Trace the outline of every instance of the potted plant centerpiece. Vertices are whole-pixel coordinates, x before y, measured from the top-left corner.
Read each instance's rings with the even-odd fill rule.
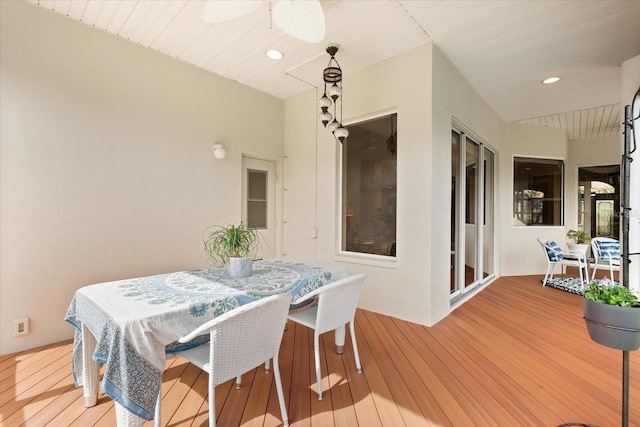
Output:
[[[205,234],[204,245],[206,253],[215,261],[224,265],[228,264],[230,277],[244,277],[252,275],[252,265],[253,257],[257,252],[259,245],[259,234],[257,230],[247,226],[245,221],[235,225],[216,226]]]
[[[592,281],[584,292],[583,305],[584,316],[589,334],[592,340],[605,346],[625,351],[632,351],[640,348],[640,302],[637,295],[624,286],[612,285],[612,281],[605,279]]]
[[[569,250],[582,252],[586,258],[589,245],[590,236],[585,232],[581,230],[569,230],[566,236],[569,240],[568,246]]]

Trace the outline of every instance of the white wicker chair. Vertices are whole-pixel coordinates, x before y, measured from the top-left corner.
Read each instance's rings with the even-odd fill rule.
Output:
[[[357,370],[361,374],[361,367],[354,329],[354,319],[358,301],[365,278],[365,274],[357,274],[319,288],[293,303],[299,303],[308,299],[318,297],[318,304],[304,310],[289,314],[289,319],[314,330],[314,353],[317,382],[318,399],[322,401],[322,390],[319,351],[319,336],[328,331],[350,324],[350,332]]]
[[[573,251],[561,248],[554,242],[545,240],[541,238],[537,238],[544,252],[547,263],[547,270],[543,282],[543,286],[546,286],[548,280],[553,279],[553,272],[555,265],[559,264],[561,267],[561,273],[563,273],[564,266],[569,266],[576,267],[578,270],[582,286],[584,287],[589,278],[588,265],[585,255],[579,251]]]
[[[281,294],[261,299],[242,306],[213,319],[202,325],[187,335],[178,340],[183,344],[205,333],[210,333],[210,343],[175,354],[185,358],[209,374],[209,426],[215,427],[215,386],[233,378],[237,378],[244,373],[261,365],[267,360],[273,358],[273,371],[284,427],[288,426],[288,418],[282,388],[278,359],[278,355],[291,299],[290,294]]]
[[[614,271],[620,271],[620,242],[614,239],[603,237],[593,237],[591,241],[592,254],[594,258],[594,264],[592,274],[592,280],[595,279],[596,271],[598,266],[602,267],[606,266],[609,267],[610,275],[610,280],[614,281]]]

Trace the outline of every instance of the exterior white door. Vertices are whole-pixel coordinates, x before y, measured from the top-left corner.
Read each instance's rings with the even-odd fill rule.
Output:
[[[256,259],[275,258],[276,248],[276,161],[264,160],[243,156],[242,165],[242,217],[249,227],[257,229],[261,236],[261,242]]]

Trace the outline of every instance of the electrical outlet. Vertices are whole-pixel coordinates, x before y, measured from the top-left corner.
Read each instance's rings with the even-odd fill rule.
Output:
[[[18,336],[27,335],[29,332],[29,318],[27,317],[18,317],[13,320],[14,327],[13,336]]]

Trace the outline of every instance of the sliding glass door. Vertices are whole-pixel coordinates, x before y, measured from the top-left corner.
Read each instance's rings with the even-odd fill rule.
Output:
[[[452,133],[451,226],[451,297],[458,296],[477,284],[482,283],[494,273],[494,233],[495,153],[483,144],[480,140],[464,132],[461,128],[454,126]]]

